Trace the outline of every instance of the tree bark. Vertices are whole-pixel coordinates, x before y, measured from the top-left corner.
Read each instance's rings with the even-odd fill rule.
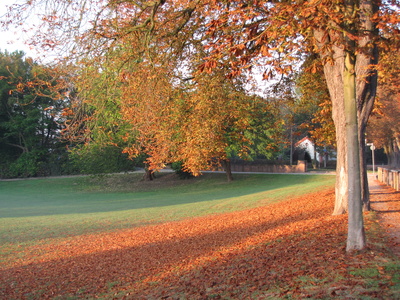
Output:
[[[360,10],[361,26],[360,30],[367,32],[358,42],[358,46],[363,50],[359,51],[356,57],[356,63],[357,87],[356,85],[358,124],[360,150],[361,172],[362,196],[363,206],[364,210],[370,210],[369,192],[365,149],[365,137],[367,124],[374,105],[377,89],[377,84],[378,74],[374,67],[378,62],[378,50],[376,44],[370,45],[374,35],[378,35],[377,30],[372,18],[378,10],[379,8],[377,1],[371,0],[361,0],[359,6]]]
[[[317,169],[317,151],[315,143],[314,144],[314,148],[313,146],[314,151],[313,160],[313,164],[312,162],[313,169]]]
[[[344,61],[345,53],[343,48],[333,45],[331,53],[321,53],[322,60],[331,55],[333,62],[324,64],[324,72],[332,102],[332,115],[334,122],[336,131],[337,161],[336,174],[334,215],[342,214],[348,212],[348,176],[346,152],[347,147],[345,133],[341,124],[345,124],[344,96],[343,91]],[[369,200],[369,193],[365,154],[365,131],[369,117],[373,108],[377,86],[377,72],[371,66],[377,64],[378,58],[378,53],[376,45],[370,47],[366,47],[356,55],[355,67],[356,77],[356,92],[358,124],[358,131],[361,181],[362,189],[362,200],[365,211],[370,209]],[[371,33],[363,36],[358,42],[358,47],[363,47],[369,44],[372,39],[372,35],[376,33],[375,25],[372,21],[372,17],[379,8],[375,0],[362,0],[359,5],[361,17],[361,29]],[[326,40],[326,31],[322,30],[314,31],[314,36],[318,45],[321,47],[332,40],[336,40],[338,36],[328,36],[328,40]]]
[[[345,65],[343,77],[344,81],[344,94],[345,114],[346,124],[345,122],[347,153],[348,188],[348,228],[347,245],[346,250],[349,251],[362,249],[366,246],[363,218],[362,209],[361,175],[360,168],[361,170],[358,131],[358,120],[356,96],[356,84],[355,61],[355,57],[352,53],[346,52]]]
[[[333,46],[333,63],[324,63],[324,72],[332,103],[332,117],[335,125],[336,139],[336,149],[337,153],[336,170],[335,197],[335,203],[333,215],[338,215],[346,213],[348,208],[348,182],[346,148],[346,138],[343,124],[345,124],[345,115],[343,82],[344,64],[344,57],[345,55],[343,49],[335,46]],[[316,41],[322,41],[325,33],[324,31],[315,32]],[[324,54],[322,54],[322,58],[324,58]]]
[[[400,169],[400,144],[399,139],[393,139],[390,143],[385,146],[384,145],[384,149],[388,159],[388,167],[391,168],[396,169]]]
[[[365,127],[363,130],[359,130],[359,146],[360,144],[359,153],[361,166],[360,170],[361,176],[361,188],[362,186],[361,193],[362,200],[363,206],[363,210],[365,211],[369,211],[371,210],[370,203],[370,197],[368,181],[366,155],[365,150],[366,152],[365,133],[365,129],[366,131]]]
[[[149,169],[147,164],[145,164],[145,173],[143,177],[143,180],[146,181],[152,181],[154,178],[154,173]]]
[[[231,167],[231,163],[229,159],[225,159],[221,161],[223,167],[226,173],[227,178],[228,182],[229,182],[233,181],[233,177]]]

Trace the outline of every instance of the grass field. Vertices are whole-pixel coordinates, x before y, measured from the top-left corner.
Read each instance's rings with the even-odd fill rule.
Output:
[[[179,180],[172,174],[162,173],[154,182],[142,182],[140,173],[97,177],[80,177],[37,179],[0,182],[0,298],[15,299],[198,299],[398,299],[400,286],[400,262],[390,252],[375,213],[365,214],[369,247],[364,251],[350,256],[345,252],[346,216],[332,216],[334,176],[308,175],[235,175],[235,181],[228,183],[224,174],[209,174],[190,180]]]
[[[263,205],[289,197],[299,195],[332,185],[334,181],[334,176],[265,175],[237,175],[234,182],[228,183],[223,174],[206,174],[202,177],[189,180],[174,179],[173,174],[159,174],[159,178],[152,182],[141,182],[141,174],[130,174],[99,177],[79,177],[24,180],[0,182],[0,242],[3,246],[9,243],[20,244],[55,238],[140,226],[210,214],[229,212]]]

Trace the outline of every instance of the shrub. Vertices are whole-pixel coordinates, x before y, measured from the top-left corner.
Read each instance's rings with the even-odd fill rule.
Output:
[[[134,162],[128,159],[127,155],[122,153],[122,151],[119,147],[109,146],[101,147],[96,145],[89,147],[84,147],[76,149],[71,152],[71,159],[76,168],[82,173],[87,174],[102,174],[109,173],[124,172],[129,171],[134,169]]]
[[[190,172],[184,170],[183,167],[183,162],[179,161],[171,164],[171,168],[173,169],[180,179],[188,179],[194,177]]]

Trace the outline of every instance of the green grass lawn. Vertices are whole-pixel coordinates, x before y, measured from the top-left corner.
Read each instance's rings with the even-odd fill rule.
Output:
[[[236,175],[233,182],[227,182],[224,174],[206,174],[201,177],[188,180],[178,180],[171,174],[159,174],[159,178],[152,182],[140,182],[141,174],[127,174],[94,178],[86,177],[54,178],[0,182],[0,245],[20,245],[46,241],[46,239],[63,238],[88,233],[101,232],[178,220],[197,216],[234,211],[263,205],[289,197],[316,191],[334,184],[335,176],[310,176],[277,174],[271,175]]]
[[[179,180],[172,174],[162,173],[154,182],[142,182],[140,174],[129,174],[98,177],[81,177],[55,178],[9,181],[0,181],[0,264],[7,265],[29,258],[40,257],[42,249],[57,243],[73,243],[78,235],[113,231],[213,214],[218,214],[262,206],[289,198],[319,191],[334,186],[335,176],[324,175],[250,174],[236,174],[234,182],[227,182],[224,174],[209,174],[189,180]],[[227,246],[216,255],[227,255],[220,261],[216,258],[195,268],[186,270],[179,264],[172,269],[169,280],[177,278],[177,291],[184,287],[187,281],[179,282],[184,273],[188,281],[203,280],[208,268],[216,267],[218,278],[225,278],[228,283],[231,277],[231,269],[239,274],[245,285],[225,286],[214,294],[233,292],[247,294],[253,293],[256,300],[258,293],[268,299],[292,299],[291,294],[300,290],[305,295],[325,295],[327,299],[335,298],[364,299],[397,299],[400,284],[398,259],[389,254],[382,229],[377,221],[376,213],[368,213],[365,218],[369,245],[363,252],[352,255],[344,254],[345,238],[343,229],[337,231],[334,219],[326,218],[330,223],[316,223],[305,230],[266,243],[262,241],[252,243],[249,247],[232,253],[225,253]],[[19,267],[22,273],[16,273],[12,267],[3,271],[3,280],[10,274],[14,275],[5,281],[15,291],[25,271],[33,276],[43,268],[51,271],[55,264],[61,265],[72,259],[78,260],[89,269],[94,266],[86,261],[90,258],[117,257],[134,249],[108,249],[101,253],[93,253],[58,261],[39,261]],[[119,293],[123,297],[132,281],[108,281],[109,291],[95,295],[101,299],[118,298]],[[272,281],[259,281],[266,286],[255,287],[252,276],[241,276],[244,269],[254,272],[264,269]],[[29,294],[20,294],[27,298],[40,299],[43,293],[48,293],[47,288],[39,285],[29,290]],[[61,299],[79,299],[83,290],[63,291]],[[272,264],[282,256],[286,268],[281,270],[279,265],[272,269],[258,267]],[[282,270],[294,277],[289,283],[279,274]],[[164,282],[160,278],[160,282],[149,282],[152,290],[157,283],[162,290]],[[194,236],[187,240],[182,240],[182,245],[192,244]],[[165,240],[165,247],[174,245],[173,241]],[[144,275],[152,274],[152,270],[144,270]],[[50,278],[53,284],[58,283],[57,278]],[[86,288],[95,288],[95,286],[82,284]],[[213,287],[209,285],[204,291],[211,291]],[[296,222],[285,227],[297,226]],[[312,271],[308,272],[306,262]],[[167,279],[164,284],[170,287]],[[205,240],[201,235],[199,241]],[[321,261],[324,254],[327,258]]]

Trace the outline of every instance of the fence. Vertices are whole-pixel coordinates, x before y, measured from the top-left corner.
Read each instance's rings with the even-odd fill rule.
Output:
[[[232,171],[241,172],[259,172],[282,173],[302,173],[307,172],[307,165],[306,161],[303,161],[299,160],[297,164],[297,165],[279,165],[257,164],[245,164],[247,163],[238,164],[232,163],[231,168]]]
[[[400,191],[400,170],[392,170],[387,168],[379,167],[378,168],[378,179],[379,181],[388,185],[395,189],[396,191]]]

